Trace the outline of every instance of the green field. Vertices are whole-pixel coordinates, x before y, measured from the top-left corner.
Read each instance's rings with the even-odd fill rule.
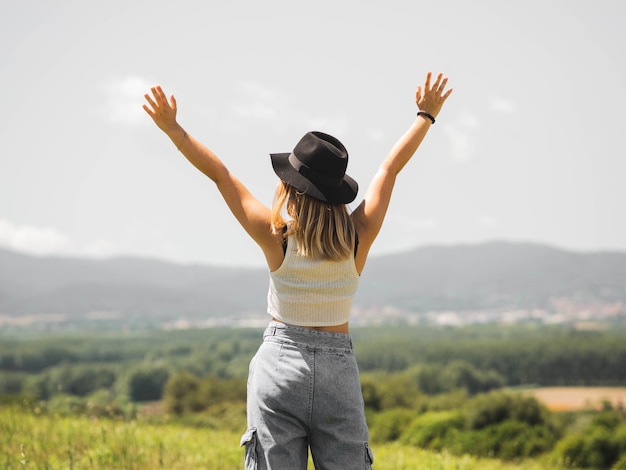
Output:
[[[239,435],[231,431],[224,432],[174,424],[153,424],[137,421],[124,422],[107,419],[91,419],[84,417],[68,417],[39,415],[9,407],[0,408],[0,469],[19,469],[182,469],[231,470],[243,468],[243,452],[239,445]],[[495,460],[479,459],[468,456],[457,457],[442,453],[436,453],[396,444],[375,445],[375,470],[514,470],[547,470],[560,468],[537,461],[528,461],[508,464]]]
[[[512,327],[489,325],[457,329],[414,326],[354,329],[366,415],[376,460],[374,469],[555,469],[560,467],[606,470],[626,470],[626,411],[623,404],[626,381],[626,324],[607,324],[605,329],[589,331],[569,326],[542,326],[531,324]],[[243,452],[237,444],[245,426],[246,380],[249,362],[259,345],[261,330],[219,328],[204,330],[41,334],[27,331],[13,336],[0,331],[0,469],[77,469],[82,468],[123,469],[220,469],[243,468]]]

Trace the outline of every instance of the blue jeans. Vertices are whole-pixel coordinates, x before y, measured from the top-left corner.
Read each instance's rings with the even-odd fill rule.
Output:
[[[316,470],[332,470],[371,469],[373,456],[368,444],[369,434],[364,415],[364,405],[357,366],[350,335],[313,330],[272,321],[264,334],[264,340],[250,364],[248,383],[248,399],[247,408],[248,428],[240,441],[245,448],[245,470],[306,470],[309,447]]]

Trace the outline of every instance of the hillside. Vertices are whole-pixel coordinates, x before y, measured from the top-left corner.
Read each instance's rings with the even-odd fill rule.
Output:
[[[389,310],[419,314],[431,311],[448,311],[461,312],[551,309],[556,305],[576,305],[588,308],[611,305],[623,314],[626,301],[626,252],[578,253],[541,245],[495,242],[473,245],[423,247],[402,253],[370,258],[366,267],[355,303],[355,310],[361,312]],[[268,281],[266,269],[231,268],[203,265],[185,265],[147,259],[125,257],[102,260],[56,257],[36,257],[0,249],[0,315],[13,317],[54,314],[78,318],[92,312],[112,312],[120,315],[165,320],[214,318],[218,317],[243,318],[263,315]]]

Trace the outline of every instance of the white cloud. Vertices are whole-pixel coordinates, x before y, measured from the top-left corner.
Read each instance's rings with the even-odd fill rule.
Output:
[[[489,109],[500,113],[507,114],[514,114],[517,110],[515,103],[505,98],[498,96],[493,95],[488,98]]]
[[[76,247],[68,237],[53,228],[28,225],[17,225],[5,219],[0,219],[0,245],[14,251],[35,255],[69,255],[93,257],[107,257],[116,253],[116,246],[111,242],[101,239],[89,243],[82,247]]]
[[[154,84],[143,78],[136,76],[128,76],[128,77],[112,79],[101,84],[101,91],[104,95],[103,103],[96,111],[110,121],[127,125],[134,125],[141,123],[149,122],[146,118],[147,116],[142,106],[145,102],[144,94],[147,93]]]
[[[46,254],[61,252],[67,249],[69,245],[69,239],[51,227],[38,227],[26,225],[19,226],[0,218],[0,245],[4,246],[12,250],[41,255]]]
[[[479,122],[475,115],[465,112],[456,117],[448,124],[443,128],[450,140],[451,153],[454,160],[459,161],[466,161],[475,156],[480,139],[478,135]]]

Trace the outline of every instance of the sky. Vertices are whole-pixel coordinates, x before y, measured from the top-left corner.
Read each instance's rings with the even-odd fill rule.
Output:
[[[445,73],[454,90],[415,156],[399,176],[385,224],[370,253],[378,255],[429,245],[473,244],[496,240],[539,243],[576,251],[626,251],[626,161],[622,138],[626,124],[626,3],[616,0],[541,0],[513,1],[328,0],[136,1],[0,0],[0,246],[28,254],[90,257],[141,256],[176,262],[263,267],[263,254],[232,217],[212,182],[190,165],[141,108],[144,93],[157,83],[178,100],[178,121],[191,134],[213,150],[258,199],[270,206],[277,179],[270,166],[269,153],[291,151],[301,136],[311,129],[327,132],[342,140],[349,152],[348,173],[361,184],[355,208],[386,153],[416,118],[415,91],[429,71]]]

